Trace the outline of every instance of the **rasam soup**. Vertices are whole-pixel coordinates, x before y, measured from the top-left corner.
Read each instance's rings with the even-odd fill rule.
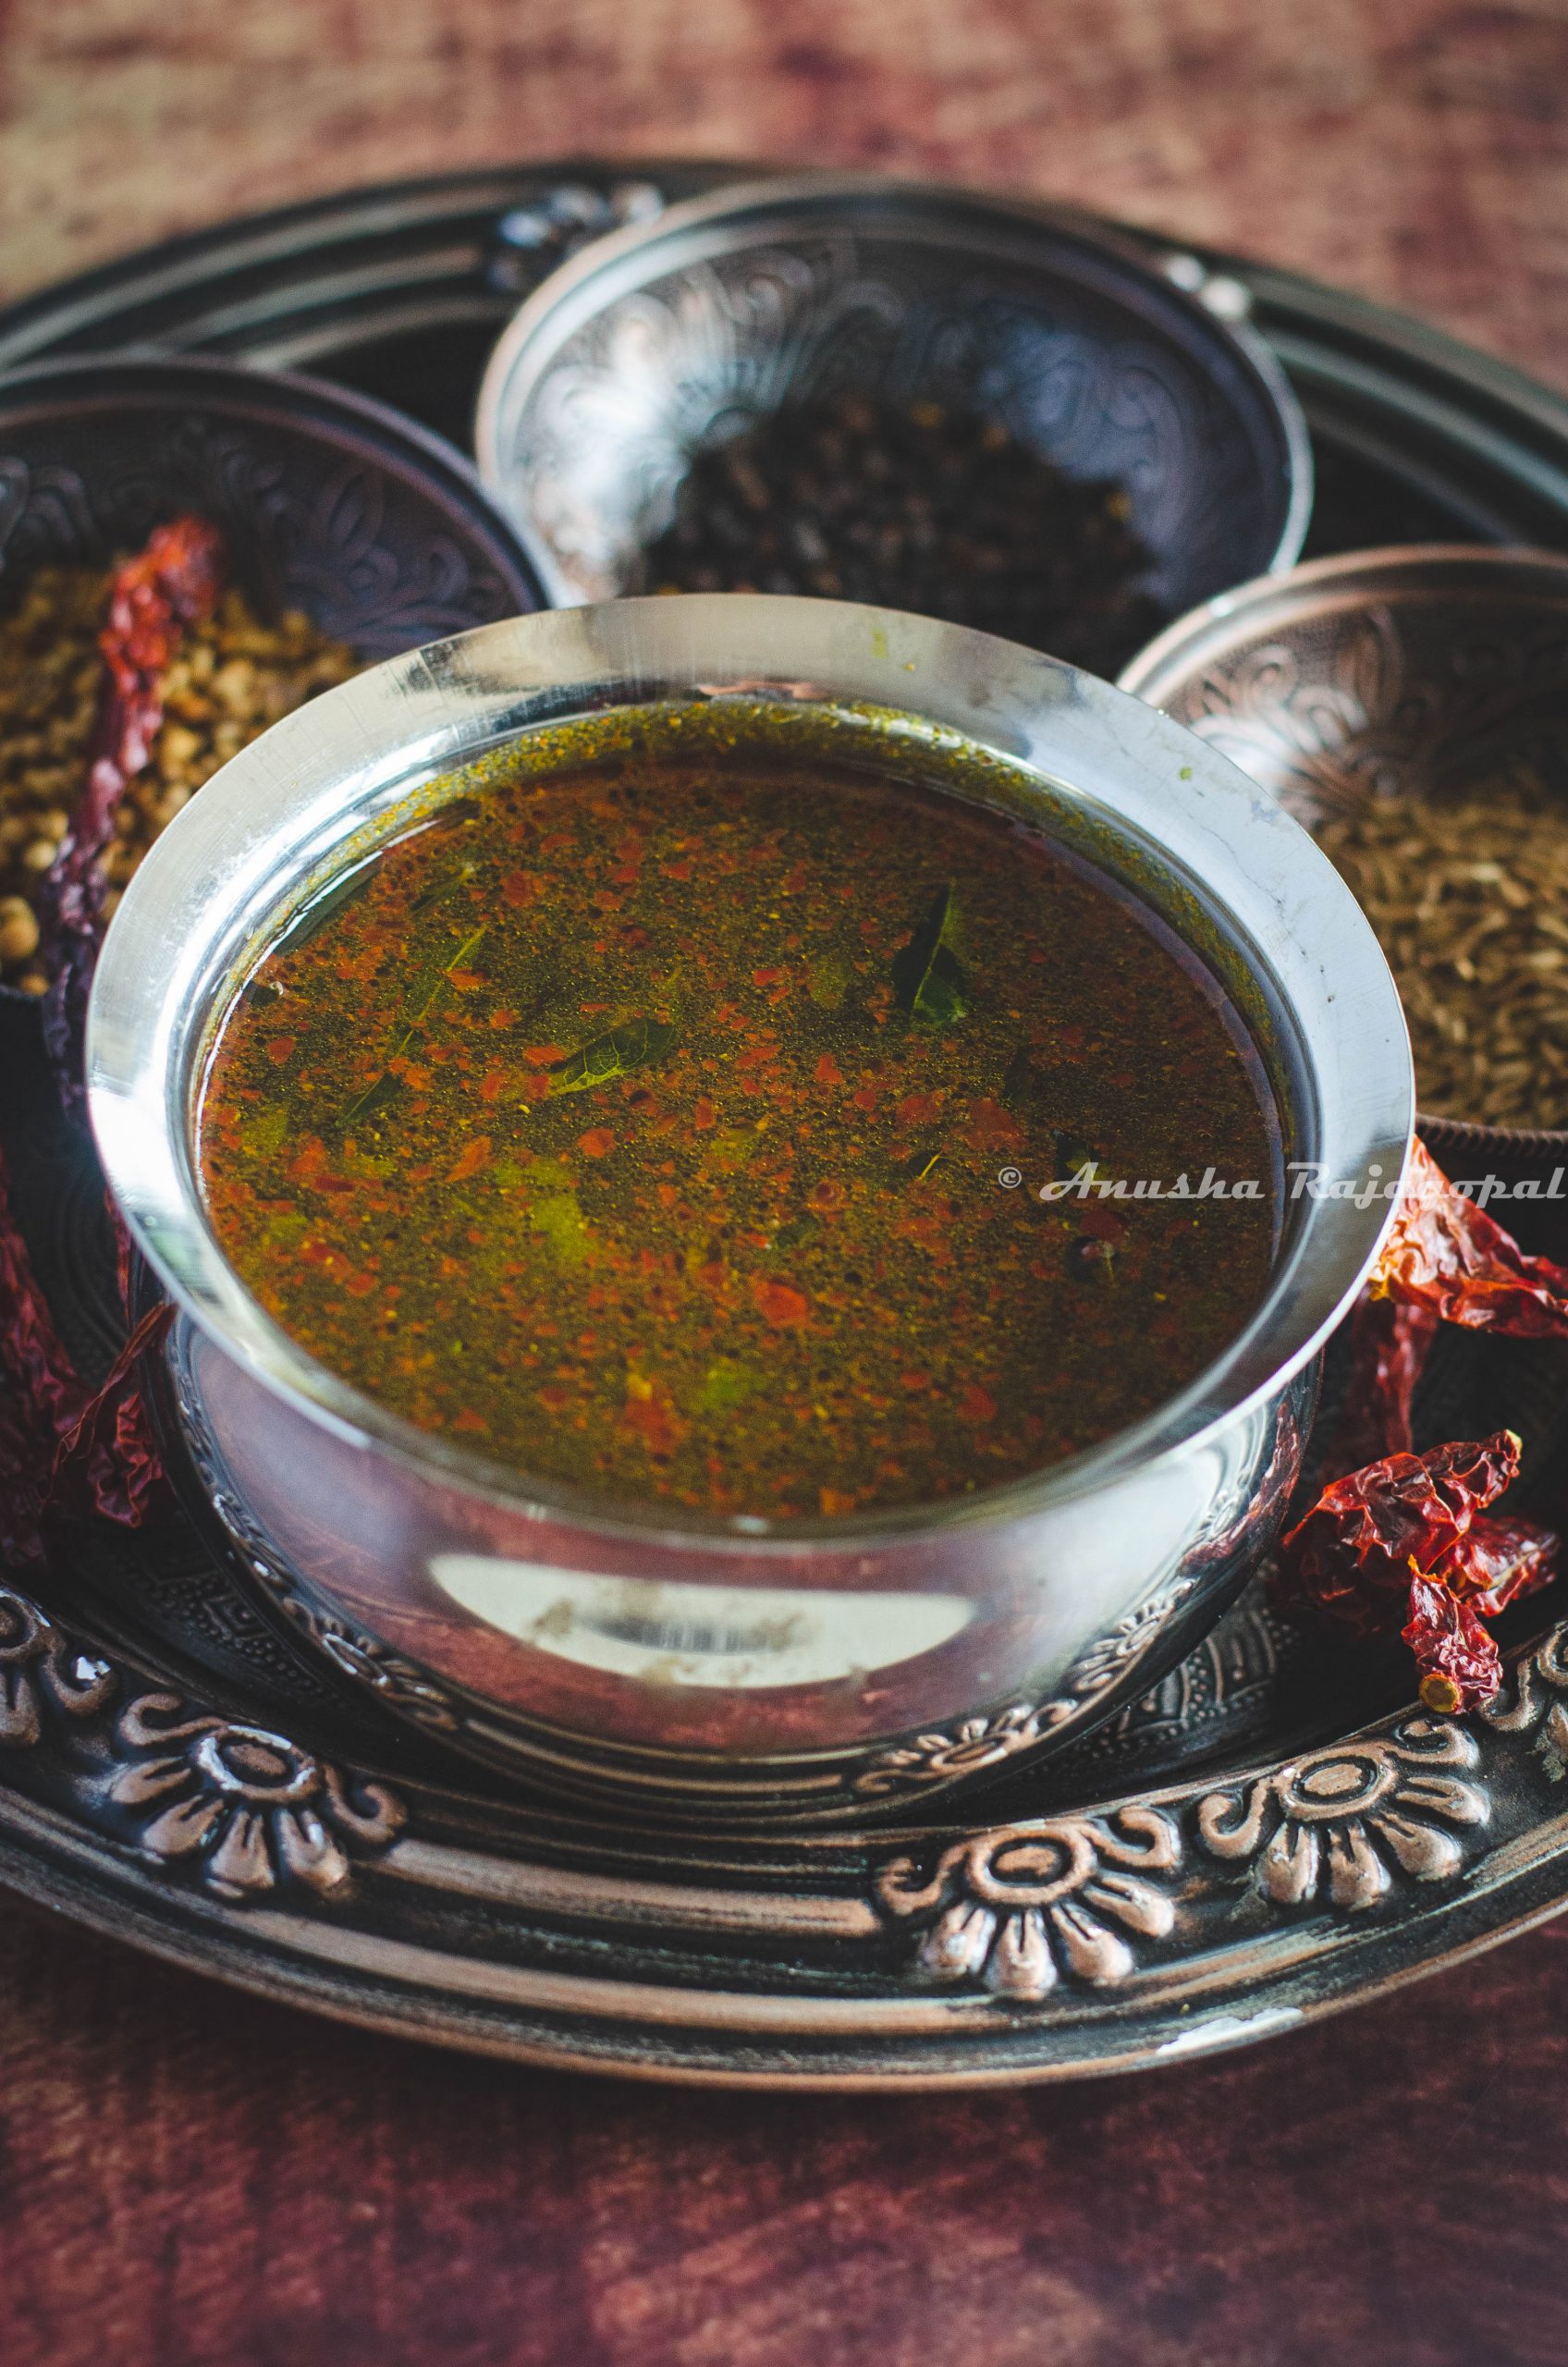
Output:
[[[262,960],[221,1023],[200,1098],[199,1163],[210,1217],[227,1256],[265,1309],[322,1363],[400,1415],[533,1476],[617,1498],[770,1518],[830,1515],[958,1496],[1047,1466],[1150,1413],[1222,1352],[1263,1294],[1279,1215],[1279,1141],[1260,1062],[1214,978],[1127,889],[1005,815],[743,729],[638,728],[622,717],[557,734],[559,762],[504,761],[335,886]],[[1209,1170],[1233,1186],[1224,1196],[1168,1196]]]

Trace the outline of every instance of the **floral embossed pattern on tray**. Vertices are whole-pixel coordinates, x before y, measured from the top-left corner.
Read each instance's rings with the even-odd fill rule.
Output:
[[[1225,2044],[1341,2001],[1401,1971],[1403,1927],[1430,1901],[1448,1905],[1454,1945],[1560,1903],[1551,1834],[1568,1728],[1568,1631],[1561,1622],[1512,1656],[1506,1689],[1488,1716],[1467,1723],[1405,1711],[1301,1758],[1002,1824],[754,1848],[664,1844],[526,1805],[451,1792],[421,1777],[386,1782],[276,1729],[224,1714],[82,1638],[31,1596],[0,1592],[0,1858],[8,1875],[44,1897],[69,1895],[71,1870],[93,1869],[95,1920],[182,1935],[181,1953],[235,1979],[384,2024],[493,2051],[702,2078],[890,2084],[1114,2067]]]

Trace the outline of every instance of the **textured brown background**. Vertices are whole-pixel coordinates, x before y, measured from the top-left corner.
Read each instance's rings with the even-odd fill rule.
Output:
[[[6,2367],[1496,2367],[1568,2361],[1568,1931],[1548,1931],[1357,2014],[1215,2066],[1071,2090],[899,2103],[710,2097],[499,2071],[312,2023],[200,1984],[0,1901],[0,2361]],[[168,230],[377,176],[571,151],[762,155],[862,163],[1013,182],[1264,253],[1411,306],[1568,386],[1568,6],[1439,6],[1421,0],[0,0],[0,289],[12,293]]]

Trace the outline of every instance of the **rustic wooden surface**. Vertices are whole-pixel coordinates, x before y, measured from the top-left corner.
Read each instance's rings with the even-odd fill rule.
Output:
[[[1516,2367],[1568,2360],[1568,2298],[1561,2270],[1568,2170],[1568,1932],[1561,1923],[1391,1999],[1210,2066],[1052,2091],[892,2100],[710,2095],[501,2069],[310,2020],[227,1993],[17,1907],[0,1924],[0,2348],[7,2367]]]
[[[226,1994],[7,1901],[0,1904],[0,2361],[25,2367],[924,2367],[941,2360],[1008,2367],[1501,2367],[1568,2361],[1562,2245],[1568,2195],[1568,1932],[1559,1926],[1340,2020],[1209,2067],[1071,2090],[892,2103],[702,2096],[498,2070],[335,2029]],[[0,7],[0,292],[12,293],[166,231],[373,177],[570,150],[824,158],[1012,182],[1264,253],[1413,307],[1568,385],[1568,6],[1378,0],[6,0]]]
[[[1480,342],[1568,382],[1568,8],[1562,0],[5,0],[0,8],[0,288],[11,293],[169,230],[379,177],[575,150],[830,161],[1011,182],[1247,249],[1425,311]]]

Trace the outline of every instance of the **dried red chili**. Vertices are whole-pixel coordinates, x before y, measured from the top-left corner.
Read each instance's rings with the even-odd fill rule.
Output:
[[[1325,1466],[1335,1471],[1354,1471],[1385,1456],[1414,1452],[1412,1409],[1415,1390],[1439,1330],[1441,1317],[1430,1306],[1363,1294],[1354,1312],[1351,1331],[1351,1362],[1341,1415]]]
[[[0,1331],[0,1357],[15,1393],[12,1403],[13,1417],[50,1441],[50,1450],[80,1417],[90,1393],[76,1376],[33,1270],[30,1256],[11,1209],[8,1172],[0,1153],[0,1296],[7,1318]]]
[[[113,834],[116,811],[129,785],[145,767],[163,718],[163,681],[188,627],[211,612],[222,589],[225,565],[222,538],[214,526],[196,516],[182,516],[153,531],[142,551],[118,570],[113,579],[107,621],[99,639],[105,676],[94,761],[42,899],[54,977],[44,1013],[45,1033],[68,1105],[80,1107],[80,1051],[88,995],[101,932],[104,892],[102,860]]]
[[[1427,1706],[1449,1711],[1478,1706],[1496,1692],[1501,1670],[1497,1647],[1480,1620],[1548,1583],[1555,1572],[1559,1540],[1553,1532],[1518,1515],[1488,1516],[1484,1511],[1517,1476],[1521,1441],[1506,1430],[1480,1442],[1454,1441],[1418,1456],[1399,1452],[1333,1482],[1282,1542],[1280,1568],[1301,1600],[1363,1637],[1392,1633],[1398,1624],[1421,1672],[1421,1695]]]
[[[1463,1537],[1442,1556],[1434,1573],[1452,1593],[1464,1600],[1477,1614],[1493,1617],[1511,1602],[1539,1590],[1556,1575],[1559,1539],[1553,1532],[1519,1515],[1476,1515]]]
[[[0,1417],[0,1558],[11,1565],[36,1566],[45,1558],[44,1533],[51,1518],[63,1514],[94,1513],[138,1528],[166,1502],[165,1479],[134,1370],[166,1326],[173,1311],[158,1306],[136,1327],[98,1392],[78,1376],[56,1329],[13,1212],[4,1161],[0,1157],[0,1299],[7,1317],[0,1331],[0,1357],[12,1391]],[[128,1286],[129,1245],[120,1233],[121,1293]]]
[[[1501,1682],[1501,1659],[1496,1642],[1471,1608],[1438,1581],[1418,1573],[1412,1577],[1409,1592],[1409,1620],[1401,1632],[1420,1670],[1419,1696],[1427,1708],[1447,1714],[1480,1708],[1496,1694]]]
[[[167,1506],[166,1483],[136,1376],[141,1358],[161,1342],[173,1319],[173,1307],[163,1303],[152,1308],[134,1328],[103,1383],[57,1445],[43,1511],[70,1517],[96,1513],[133,1529]]]
[[[1448,1180],[1419,1139],[1414,1145],[1404,1194],[1367,1290],[1372,1297],[1423,1307],[1461,1327],[1524,1336],[1568,1336],[1568,1269],[1543,1257],[1526,1255],[1505,1229]]]
[[[1281,1546],[1281,1568],[1302,1600],[1362,1637],[1391,1633],[1405,1607],[1412,1567],[1431,1571],[1468,1530],[1476,1515],[1500,1496],[1519,1472],[1520,1441],[1513,1432],[1502,1431],[1485,1441],[1450,1442],[1421,1454],[1395,1453],[1351,1473],[1326,1487],[1305,1516],[1286,1535]]]
[[[8,1174],[0,1154],[0,1297],[6,1318],[0,1329],[0,1357],[11,1388],[0,1421],[0,1555],[12,1566],[34,1566],[43,1560],[41,1525],[47,1482],[60,1441],[85,1410],[89,1393],[74,1372],[32,1268],[31,1261],[11,1211]]]

